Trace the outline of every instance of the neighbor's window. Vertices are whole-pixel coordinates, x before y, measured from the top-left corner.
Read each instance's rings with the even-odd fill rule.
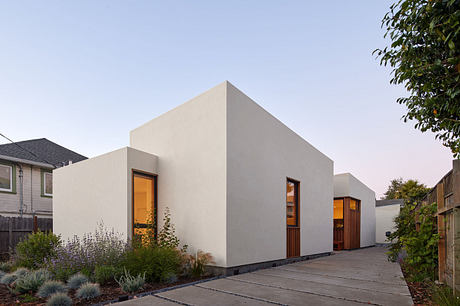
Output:
[[[4,165],[0,164],[0,191],[13,192],[13,168],[12,166]]]
[[[52,186],[52,173],[50,172],[43,172],[43,195],[46,196],[52,196],[53,191]]]
[[[286,185],[286,215],[287,219],[286,220],[287,226],[297,227],[298,225],[298,195],[299,183],[288,179]]]

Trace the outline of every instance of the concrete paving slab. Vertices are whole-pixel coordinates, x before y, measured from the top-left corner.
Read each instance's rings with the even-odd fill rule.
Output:
[[[160,306],[177,306],[178,304],[158,297],[152,296],[148,296],[140,298],[139,298],[119,303],[119,305],[128,306],[138,305],[139,306],[147,306],[151,305]]]
[[[384,284],[384,286],[380,283],[376,282],[372,282],[365,280],[346,279],[320,275],[310,274],[299,272],[294,272],[289,270],[273,269],[267,269],[265,270],[256,271],[251,274],[262,275],[268,275],[277,277],[309,282],[314,282],[322,284],[325,284],[342,286],[386,293],[410,296],[410,294],[407,287],[399,284]],[[242,274],[241,277],[248,275],[249,274]]]
[[[230,305],[272,305],[274,304],[267,301],[258,300],[236,295],[198,287],[196,286],[189,286],[157,294],[157,296],[165,297],[172,300],[189,305],[223,305],[221,306]]]
[[[362,304],[341,298],[337,298],[287,289],[276,288],[252,283],[248,283],[227,279],[222,279],[214,281],[203,283],[196,286],[206,288],[210,288],[243,295],[267,300],[274,303],[278,303],[284,305],[349,305],[354,306]]]
[[[315,294],[319,294],[332,297],[351,301],[381,305],[412,305],[412,299],[409,295],[389,293],[353,287],[348,284],[346,280],[341,280],[342,284],[328,284],[283,277],[264,274],[252,273],[248,273],[228,278],[228,280],[250,284],[254,283],[261,284],[272,287],[298,291]]]

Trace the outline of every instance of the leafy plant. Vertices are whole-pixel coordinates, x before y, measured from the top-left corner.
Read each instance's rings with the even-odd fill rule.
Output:
[[[75,274],[69,278],[67,284],[70,289],[77,289],[83,284],[89,282],[89,280],[87,276],[83,274],[79,273]]]
[[[411,274],[410,278],[414,281],[420,281],[426,278],[434,279],[437,265],[438,255],[438,244],[439,236],[437,233],[435,216],[437,209],[436,203],[417,206],[414,204],[407,204],[401,209],[400,213],[395,219],[396,227],[396,231],[391,233],[388,239],[393,242],[388,253],[389,259],[393,261],[397,260],[400,251],[403,249],[407,252],[407,256],[404,261],[407,269]],[[418,218],[420,228],[416,230],[416,218]]]
[[[60,245],[56,250],[56,256],[50,259],[46,262],[46,266],[53,274],[58,279],[65,281],[72,275],[78,272],[90,275],[93,273],[96,266],[109,265],[118,266],[123,259],[126,252],[129,248],[125,240],[118,234],[113,231],[107,231],[101,223],[94,234],[85,234],[82,239],[75,237],[64,245]]]
[[[76,295],[78,298],[87,299],[91,299],[99,296],[101,293],[100,289],[99,284],[91,283],[85,283],[77,290]]]
[[[415,127],[423,132],[430,130],[436,134],[436,138],[441,140],[445,146],[449,147],[455,157],[460,158],[460,31],[458,30],[460,21],[460,6],[458,0],[429,1],[423,0],[400,0],[390,6],[390,10],[383,18],[382,25],[386,30],[385,36],[391,39],[391,45],[374,51],[381,59],[380,64],[393,66],[393,77],[390,82],[394,84],[403,84],[411,96],[398,98],[397,103],[406,105],[408,112],[403,116],[404,121],[416,120]]]
[[[111,281],[114,281],[116,277],[120,276],[122,273],[122,268],[113,266],[96,266],[95,270],[94,271],[94,279],[97,283],[104,284],[105,284]]]
[[[64,293],[54,293],[49,299],[46,305],[49,306],[71,306],[73,302],[72,303],[72,299]]]
[[[391,180],[390,184],[382,199],[387,199],[385,200],[394,199],[403,199],[407,203],[411,204],[415,202],[420,202],[430,190],[425,184],[420,184],[417,180],[411,179],[405,181],[401,178]]]
[[[212,255],[209,253],[204,253],[203,251],[199,250],[198,250],[196,254],[197,255],[186,255],[185,262],[185,266],[186,274],[188,274],[194,277],[200,277],[204,275],[205,271],[206,265],[213,263],[214,263]]]
[[[176,274],[180,271],[182,260],[181,252],[176,249],[164,247],[141,247],[127,253],[126,258],[123,264],[126,269],[132,274],[136,275],[145,273],[146,280],[149,282],[158,282],[165,281],[167,277],[171,272]]]
[[[10,273],[5,275],[0,279],[0,283],[8,285],[14,282],[18,277],[17,275],[13,273]]]
[[[5,273],[11,272],[13,264],[11,261],[8,261],[4,262],[0,262],[0,271],[7,272]]]
[[[435,303],[435,305],[454,306],[460,306],[460,297],[459,295],[454,293],[454,291],[450,288],[444,285],[438,286],[439,285],[434,285],[432,289],[432,298]]]
[[[24,293],[35,292],[42,286],[44,282],[50,279],[50,275],[48,271],[44,269],[39,269],[41,270],[32,271],[18,278],[14,283],[14,291],[20,293]]]
[[[116,279],[116,281],[120,286],[123,291],[128,293],[132,293],[142,289],[145,283],[145,271],[143,275],[139,274],[136,277],[132,276],[125,268],[124,272],[124,276],[123,274],[119,279]]]
[[[163,225],[162,229],[158,232],[157,240],[159,240],[157,242],[160,247],[169,248],[178,248],[180,241],[177,237],[175,233],[175,227],[173,223],[172,225],[171,219],[171,215],[169,210],[166,206],[163,221]]]
[[[39,231],[28,235],[26,239],[20,242],[16,245],[14,258],[14,262],[16,266],[27,267],[25,268],[34,269],[39,268],[43,266],[45,258],[55,257],[55,251],[56,247],[60,245],[60,237],[50,232],[48,233]]]
[[[27,268],[22,268],[22,267],[17,269],[12,273],[14,274],[18,277],[20,277],[25,275],[30,272],[29,271]]]
[[[20,301],[24,304],[25,303],[32,303],[37,301],[38,299],[38,298],[32,295],[28,294],[23,294],[19,296]]]
[[[44,283],[39,289],[37,293],[37,296],[42,297],[48,297],[56,293],[62,293],[67,291],[65,284],[59,281],[49,280]]]

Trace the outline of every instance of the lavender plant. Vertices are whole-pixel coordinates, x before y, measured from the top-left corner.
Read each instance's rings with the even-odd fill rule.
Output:
[[[63,281],[67,280],[69,276],[79,272],[86,274],[92,274],[96,266],[109,265],[115,266],[119,265],[125,253],[129,248],[129,244],[117,233],[105,229],[104,225],[101,223],[95,233],[85,234],[81,239],[76,236],[65,244],[59,246],[56,250],[56,256],[50,259],[46,263],[46,267],[53,273],[55,277]]]

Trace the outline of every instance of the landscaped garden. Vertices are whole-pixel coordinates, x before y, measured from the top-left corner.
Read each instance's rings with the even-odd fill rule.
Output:
[[[180,241],[175,235],[174,227],[171,223],[168,211],[165,215],[163,228],[156,234],[155,226],[151,224],[137,233],[132,241],[128,241],[116,233],[106,229],[102,224],[94,233],[63,242],[59,237],[52,233],[37,232],[31,234],[16,246],[9,261],[0,263],[0,304],[27,304],[32,305],[45,303],[49,305],[84,305],[114,300],[123,300],[141,293],[198,280],[208,277],[205,272],[205,266],[213,261],[211,255],[200,251],[193,255],[187,254],[187,246],[179,247]]]

